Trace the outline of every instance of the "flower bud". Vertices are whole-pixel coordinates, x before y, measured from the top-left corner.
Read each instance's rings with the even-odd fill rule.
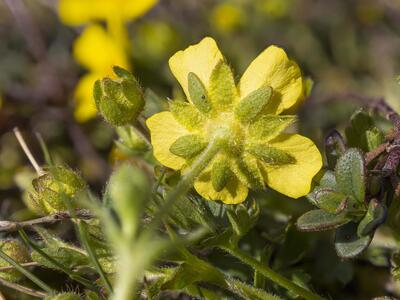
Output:
[[[76,194],[84,189],[86,185],[83,179],[68,167],[60,166],[49,168],[45,174],[33,180],[32,184],[33,188],[29,196],[28,207],[35,212],[41,215],[45,215],[68,210],[67,204],[65,202],[73,200]],[[75,208],[76,204],[72,201],[71,205]]]
[[[115,126],[121,126],[134,121],[144,108],[144,101],[143,94],[138,83],[131,73],[119,67],[114,67],[113,69],[118,78],[116,79],[112,79],[107,77],[95,82],[93,92],[96,105],[97,108],[106,121]]]
[[[23,263],[30,262],[31,260],[29,253],[27,249],[19,240],[13,239],[7,239],[5,240],[0,240],[0,249],[6,254],[14,260],[19,263]],[[15,282],[20,280],[24,276],[20,272],[14,269],[6,270],[0,272],[0,278],[8,281]],[[0,267],[5,267],[12,266],[8,262],[0,258]]]
[[[116,131],[119,137],[119,139],[115,142],[117,147],[124,153],[128,155],[138,155],[143,154],[148,151],[150,147],[148,143],[142,135],[132,126],[126,126],[122,127],[118,127]]]

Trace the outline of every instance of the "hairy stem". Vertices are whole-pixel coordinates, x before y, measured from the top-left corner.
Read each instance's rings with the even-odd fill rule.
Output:
[[[250,266],[254,269],[258,271],[262,274],[267,278],[280,286],[292,292],[305,299],[310,300],[324,300],[324,298],[305,289],[295,284],[289,280],[277,273],[273,270],[267,266],[261,263],[241,250],[236,247],[235,248],[227,247],[219,247],[240,260],[244,263]]]

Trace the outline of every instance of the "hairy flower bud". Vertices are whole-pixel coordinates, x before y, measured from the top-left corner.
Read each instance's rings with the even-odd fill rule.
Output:
[[[60,166],[49,168],[45,174],[32,181],[33,191],[29,194],[28,207],[35,212],[41,215],[45,215],[55,213],[59,211],[69,210],[65,201],[71,201],[71,204],[74,208],[77,204],[72,201],[76,194],[84,189],[86,185],[83,179],[68,167]]]
[[[143,94],[137,81],[131,73],[119,67],[114,67],[113,69],[115,74],[117,75],[117,79],[112,79],[107,77],[95,82],[93,92],[96,105],[98,110],[107,122],[115,126],[121,126],[134,121],[144,108],[144,101]]]
[[[4,240],[0,240],[0,249],[6,254],[14,260],[19,263],[25,263],[31,261],[29,253],[27,249],[19,240],[13,239],[8,239]],[[10,281],[15,282],[20,280],[23,276],[21,273],[13,269],[8,270],[0,271],[0,278]],[[5,267],[12,266],[8,262],[0,258],[0,267]]]

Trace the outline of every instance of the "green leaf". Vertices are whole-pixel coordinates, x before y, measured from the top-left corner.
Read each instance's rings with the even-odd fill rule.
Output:
[[[358,255],[368,247],[372,239],[372,236],[368,235],[367,236],[359,237],[357,233],[357,223],[351,222],[337,229],[335,237],[335,248],[337,253],[339,257],[346,258],[350,258],[354,257]]]
[[[224,108],[228,107],[234,100],[237,95],[236,87],[233,75],[231,70],[229,66],[222,60],[215,66],[211,74],[208,90],[209,90],[209,96],[211,101],[216,108]]]
[[[178,122],[189,130],[193,130],[193,129],[201,127],[204,125],[205,119],[203,115],[199,111],[196,107],[189,103],[181,101],[171,101],[169,104],[170,110],[174,117]]]
[[[262,161],[268,164],[272,165],[276,165],[291,164],[296,162],[295,158],[293,156],[286,152],[282,150],[276,148],[261,144],[251,144],[248,148],[248,152],[252,154]]]
[[[358,202],[363,203],[365,198],[365,182],[366,178],[365,169],[365,163],[363,154],[358,150],[353,148],[347,150],[339,159],[336,168],[335,172],[337,184],[337,190],[342,193],[346,195],[350,195],[354,197]]]
[[[116,212],[121,222],[122,230],[127,237],[132,237],[134,236],[142,214],[144,209],[144,204],[148,198],[149,194],[149,183],[147,177],[142,172],[142,171],[130,164],[126,163],[118,168],[112,175],[109,183],[107,187],[107,191],[112,199],[112,205]]]
[[[327,188],[336,189],[336,180],[335,173],[332,171],[328,170],[324,172],[324,173],[322,176],[319,181],[319,185],[324,188]]]
[[[351,126],[346,128],[346,135],[349,147],[356,147],[360,148],[364,151],[370,151],[374,149],[381,144],[384,140],[384,136],[382,132],[376,127],[373,119],[370,114],[366,112],[362,109],[356,111],[351,118]]]
[[[332,189],[328,188],[316,188],[312,193],[307,196],[308,199],[311,203],[319,208],[324,210],[330,213],[339,213],[345,209],[347,200],[348,200],[348,196],[337,192]]]
[[[301,231],[321,231],[333,229],[338,227],[349,222],[351,219],[343,214],[332,214],[320,209],[314,210],[309,211],[304,214],[297,220],[296,224],[297,228]]]
[[[218,192],[222,190],[226,185],[229,180],[233,175],[232,171],[230,170],[229,163],[226,159],[222,159],[213,163],[211,171],[211,179],[214,190]]]
[[[379,146],[385,142],[385,137],[383,133],[379,128],[375,127],[371,128],[373,129],[368,130],[365,132],[367,141],[368,151],[371,151]]]
[[[276,137],[289,126],[293,124],[297,120],[296,116],[286,115],[263,115],[260,119],[249,125],[249,134],[256,139],[261,140],[266,140],[264,141],[270,140]]]
[[[254,91],[244,98],[239,102],[235,109],[235,115],[237,119],[244,123],[247,123],[255,119],[258,114],[262,111],[272,96],[272,88],[268,86],[264,86]]]
[[[186,136],[179,137],[170,147],[170,152],[176,155],[187,159],[188,158],[192,158],[201,152],[206,146],[207,145],[200,136],[196,135],[184,135]]]
[[[206,89],[200,79],[197,75],[191,72],[188,75],[188,89],[190,97],[193,103],[197,108],[200,111],[204,113],[208,113],[211,109],[211,105]]]
[[[345,145],[343,139],[341,135],[337,130],[334,130],[326,137],[325,142],[325,153],[328,165],[329,168],[332,169],[336,166],[338,158],[344,154],[345,150]]]
[[[239,295],[245,299],[260,300],[282,300],[282,298],[278,297],[278,296],[267,293],[264,290],[256,288],[236,279],[227,279],[228,284],[230,290]]]
[[[375,199],[371,199],[370,204],[369,202],[368,210],[366,214],[359,224],[358,227],[357,232],[358,236],[365,236],[371,234],[380,225],[385,221],[387,215],[387,211],[385,205],[381,203],[377,200]]]

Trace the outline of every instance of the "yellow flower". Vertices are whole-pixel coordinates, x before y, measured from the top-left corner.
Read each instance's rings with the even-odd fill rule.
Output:
[[[246,16],[245,15],[241,8],[230,3],[223,3],[216,6],[211,13],[211,21],[218,31],[223,32],[230,32],[234,30],[243,25]]]
[[[75,89],[74,98],[76,102],[75,117],[78,121],[83,122],[88,120],[96,115],[96,110],[92,93],[94,82],[100,78],[113,76],[112,65],[118,65],[129,70],[130,66],[128,60],[129,44],[128,35],[125,26],[125,22],[139,17],[144,14],[158,2],[158,0],[142,0],[138,1],[124,0],[61,0],[59,3],[59,14],[62,21],[66,24],[75,26],[89,23],[75,42],[73,48],[73,53],[76,60],[83,66],[88,69],[89,73],[83,76],[78,83]],[[106,21],[106,29],[98,24],[94,23],[96,21]]]
[[[75,26],[98,20],[107,20],[113,16],[117,16],[125,21],[137,18],[143,15],[156,4],[159,0],[59,0],[59,12],[61,20],[66,24]]]
[[[209,200],[219,200],[229,204],[236,204],[245,200],[249,189],[263,189],[267,186],[285,195],[296,198],[306,195],[310,190],[312,179],[322,166],[322,159],[319,151],[312,141],[300,135],[282,132],[297,119],[293,115],[285,115],[285,111],[303,99],[304,91],[303,80],[298,65],[289,59],[283,50],[275,46],[268,47],[253,61],[243,75],[238,85],[235,84],[234,77],[213,39],[208,37],[199,43],[177,53],[170,59],[169,64],[172,72],[181,85],[189,102],[174,101],[170,102],[170,111],[156,114],[146,121],[151,133],[151,140],[155,157],[165,166],[185,173],[214,137],[222,132],[226,138],[226,142],[194,182],[194,187],[200,195]]]

